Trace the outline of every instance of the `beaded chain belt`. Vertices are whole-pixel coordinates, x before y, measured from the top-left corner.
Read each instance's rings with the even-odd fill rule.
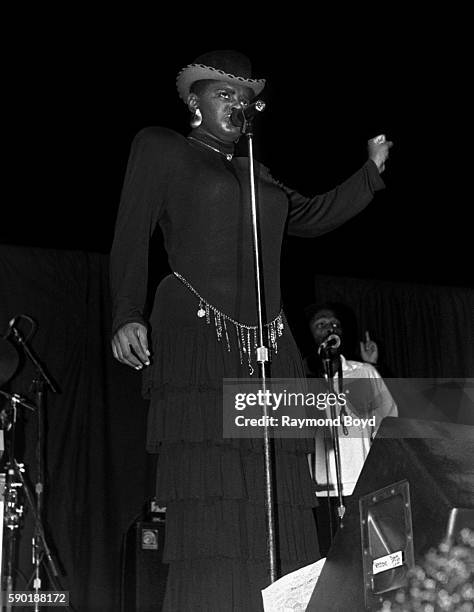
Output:
[[[211,312],[213,313],[214,323],[218,342],[224,337],[226,342],[227,351],[230,352],[231,348],[227,324],[232,324],[235,330],[241,365],[245,355],[247,359],[250,375],[253,375],[254,369],[251,362],[252,358],[252,347],[255,351],[257,347],[257,342],[258,326],[251,326],[240,323],[222,312],[203,298],[186,279],[177,272],[172,272],[199,300],[197,315],[200,319],[205,317],[207,325],[211,323]],[[267,330],[268,342],[271,350],[276,354],[278,351],[278,337],[281,337],[284,329],[283,316],[283,310],[270,322],[264,326]]]

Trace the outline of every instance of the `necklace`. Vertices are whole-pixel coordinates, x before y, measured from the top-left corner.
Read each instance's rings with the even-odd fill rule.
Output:
[[[222,155],[229,161],[231,161],[233,157],[233,154],[229,153],[225,153],[217,148],[202,141],[192,136],[188,136],[188,139],[193,141],[214,151]]]

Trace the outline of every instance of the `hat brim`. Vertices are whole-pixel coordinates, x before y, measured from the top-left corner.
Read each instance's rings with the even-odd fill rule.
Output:
[[[220,70],[201,64],[190,64],[181,70],[177,77],[176,83],[179,95],[185,103],[190,92],[191,85],[195,82],[201,80],[224,80],[232,83],[249,87],[253,91],[254,96],[258,96],[265,86],[265,79],[248,79],[230,74]]]

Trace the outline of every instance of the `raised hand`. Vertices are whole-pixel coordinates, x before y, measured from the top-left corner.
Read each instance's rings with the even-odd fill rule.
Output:
[[[377,166],[379,173],[383,172],[385,168],[385,163],[389,156],[389,149],[393,146],[393,142],[387,141],[385,136],[386,135],[382,134],[368,141],[368,149],[369,159],[372,159]]]
[[[370,363],[374,365],[378,362],[378,348],[376,342],[370,339],[369,331],[365,331],[365,341],[360,341],[360,350],[361,356],[364,362]]]

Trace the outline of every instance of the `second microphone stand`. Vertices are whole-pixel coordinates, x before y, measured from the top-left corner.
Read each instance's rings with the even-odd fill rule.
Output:
[[[339,526],[342,526],[343,519],[345,512],[345,508],[342,491],[341,458],[339,440],[339,433],[335,418],[337,418],[334,402],[330,401],[330,429],[335,461],[336,483],[336,491],[338,500],[337,513]],[[321,348],[320,354],[323,365],[325,377],[327,382],[329,393],[335,395],[333,363],[334,353],[333,349],[329,348]],[[328,483],[329,488],[329,478]]]

